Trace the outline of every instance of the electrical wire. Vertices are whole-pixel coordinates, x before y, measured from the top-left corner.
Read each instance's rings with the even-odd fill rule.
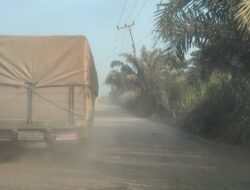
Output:
[[[124,0],[124,1],[121,12],[120,16],[118,20],[117,25],[118,26],[124,14],[125,9],[128,1],[126,0]],[[114,51],[117,47],[118,37],[118,30],[116,30],[115,39]]]
[[[144,3],[139,11],[137,15],[136,15],[134,20],[135,20],[139,17],[146,5],[148,1],[149,0],[145,0]]]
[[[121,44],[121,48],[120,52],[123,53],[124,46],[125,38],[125,30],[123,30],[122,39]]]
[[[122,9],[121,14],[118,20],[117,24],[118,26],[124,14],[126,6],[129,0],[124,0],[123,8]]]
[[[147,33],[141,40],[136,43],[136,45],[139,45],[140,44],[147,38],[152,34],[152,31],[151,31]]]
[[[133,13],[138,2],[138,0],[136,0],[130,12],[130,14],[129,14],[127,19],[126,22],[128,22],[130,18]]]
[[[120,55],[122,53],[118,52],[114,52],[116,53],[113,53],[107,56],[97,60],[96,62],[103,62],[108,60],[112,58],[116,58],[115,57]]]

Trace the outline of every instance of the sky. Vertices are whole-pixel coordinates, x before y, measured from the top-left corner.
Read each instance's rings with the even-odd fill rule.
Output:
[[[105,78],[110,70],[110,64],[112,60],[120,59],[120,53],[132,52],[132,43],[127,29],[117,30],[117,24],[121,27],[126,24],[131,24],[134,20],[135,24],[132,29],[137,52],[144,45],[150,50],[154,45],[152,32],[154,23],[154,13],[157,9],[156,5],[161,0],[0,0],[0,35],[85,35],[89,41],[95,61],[99,80],[100,92],[101,96],[108,94],[110,88],[104,84]]]

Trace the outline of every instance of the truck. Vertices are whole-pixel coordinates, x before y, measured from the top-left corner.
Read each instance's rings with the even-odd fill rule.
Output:
[[[90,47],[86,37],[82,36],[0,36],[0,141],[34,142],[67,142],[80,141],[89,138],[94,118],[94,114],[95,100],[98,95],[98,80],[94,62]]]

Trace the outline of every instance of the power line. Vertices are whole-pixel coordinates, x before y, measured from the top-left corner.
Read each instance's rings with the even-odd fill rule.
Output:
[[[123,52],[125,40],[125,31],[123,31],[121,44],[121,48],[120,52]]]
[[[105,57],[101,58],[95,61],[98,62],[103,62],[115,57],[120,55],[122,53],[118,52],[114,52],[116,53],[113,53]]]
[[[117,24],[118,26],[123,17],[125,12],[126,7],[129,1],[130,0],[124,0],[124,1],[121,12],[120,16],[118,20]],[[116,30],[115,41],[115,45],[114,50],[118,49],[117,48],[118,38],[118,30]],[[125,39],[124,35],[125,35],[123,32],[122,40],[122,44],[125,44],[124,43],[124,37]],[[123,49],[123,45],[122,46]],[[122,49],[121,50],[122,52]]]
[[[135,20],[139,17],[142,11],[146,5],[148,1],[149,0],[145,0],[144,3],[138,13],[135,18]]]
[[[136,43],[136,45],[137,45],[141,44],[144,40],[152,34],[152,31],[151,31],[147,33],[141,40]]]
[[[163,3],[163,0],[161,0],[160,3],[157,4],[157,11],[159,11],[162,6],[166,6],[167,4],[168,3]]]
[[[120,40],[119,38],[119,42],[121,45],[120,50],[118,50],[119,47],[117,45],[118,40],[116,40],[116,44],[113,50],[112,51],[114,52],[104,57],[97,59],[96,62],[103,62],[107,61],[111,59],[113,59],[118,56],[122,54],[120,53],[124,51],[123,50],[125,40],[125,36],[126,32],[124,31],[123,31]]]
[[[107,60],[115,57],[121,55],[121,51],[117,52],[119,51],[116,52],[111,54],[107,56],[100,59],[96,60],[96,62],[103,62]],[[140,40],[135,44],[137,45],[141,44],[144,40],[150,36],[151,33],[152,35],[152,31],[149,32]],[[125,32],[124,33],[125,35]]]
[[[133,37],[131,27],[135,25],[134,21],[132,24],[128,25],[125,23],[126,24],[122,27],[117,26],[117,30],[125,29],[128,28],[130,35],[132,43],[133,50],[135,55],[136,55],[136,50]]]
[[[129,41],[130,42],[129,36],[124,29],[125,35],[125,41],[123,45],[123,50],[122,48],[121,54],[127,51],[129,45],[130,45]]]
[[[136,0],[131,10],[126,22],[128,22],[130,18],[133,13],[138,2],[138,0]]]
[[[128,0],[124,0],[123,8],[122,9],[121,14],[118,20],[117,24],[118,26],[124,14],[126,6],[128,2]]]
[[[121,12],[120,16],[118,20],[117,24],[118,26],[124,14],[125,10],[125,9],[129,0],[124,0],[124,1]],[[118,37],[118,30],[116,30],[115,39],[115,45],[114,49],[118,48],[117,47]]]

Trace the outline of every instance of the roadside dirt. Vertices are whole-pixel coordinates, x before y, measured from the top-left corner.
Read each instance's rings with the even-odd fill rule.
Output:
[[[53,149],[18,149],[8,144],[1,144],[0,163],[0,190],[85,190],[137,190],[141,189],[150,190],[250,190],[250,152],[235,147],[212,144],[195,139],[186,134],[171,127],[151,122],[149,120],[137,118],[127,113],[116,106],[102,104],[97,106],[95,125],[93,128],[91,141],[89,145],[85,147],[74,147],[70,145]]]

